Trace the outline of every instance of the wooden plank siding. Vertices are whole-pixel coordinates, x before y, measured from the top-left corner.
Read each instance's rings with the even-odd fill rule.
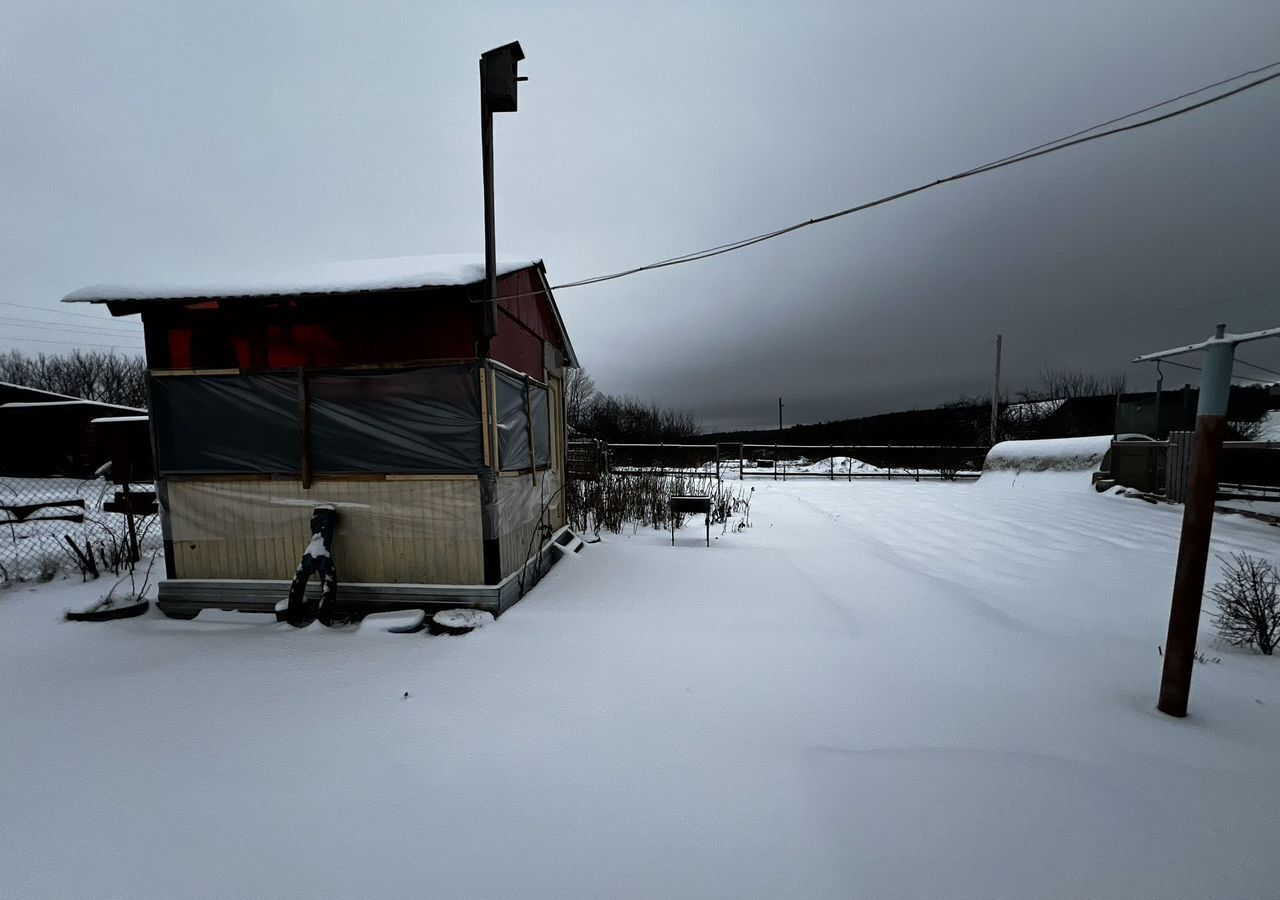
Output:
[[[291,577],[308,542],[310,512],[313,506],[331,502],[340,509],[334,549],[340,583],[473,584],[483,580],[478,484],[474,477],[432,477],[385,480],[342,480],[319,477],[307,491],[298,480],[185,479],[168,481],[176,578],[282,579]]]

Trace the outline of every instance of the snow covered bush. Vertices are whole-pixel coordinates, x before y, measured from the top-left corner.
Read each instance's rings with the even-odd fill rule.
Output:
[[[1239,646],[1257,646],[1263,654],[1272,655],[1280,633],[1280,573],[1270,561],[1243,553],[1232,553],[1229,559],[1220,557],[1224,564],[1223,578],[1208,593],[1219,609],[1213,620],[1220,636],[1229,643]]]

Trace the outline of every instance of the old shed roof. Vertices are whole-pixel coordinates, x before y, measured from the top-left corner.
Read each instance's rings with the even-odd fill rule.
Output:
[[[315,264],[292,271],[259,278],[230,278],[201,283],[157,282],[94,285],[74,291],[63,298],[63,302],[92,302],[184,300],[210,298],[287,296],[307,294],[342,294],[401,289],[460,286],[482,283],[485,278],[484,255],[464,254],[447,254],[367,259]],[[500,255],[498,262],[498,276],[540,265],[541,260]]]

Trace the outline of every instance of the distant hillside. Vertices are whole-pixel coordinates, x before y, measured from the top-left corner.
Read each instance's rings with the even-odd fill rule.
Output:
[[[707,433],[704,440],[729,443],[816,445],[990,445],[990,404],[969,400],[929,409],[900,411],[844,420],[786,427],[781,433],[775,428]],[[1115,395],[1079,397],[1059,401],[1001,404],[999,432],[1001,439],[1037,439],[1109,434],[1116,430],[1125,433],[1139,433],[1164,438],[1170,430],[1193,429],[1198,390],[1180,389],[1162,393],[1158,411],[1154,392],[1123,394],[1118,415]],[[1235,422],[1261,422],[1271,410],[1280,409],[1280,397],[1264,386],[1235,386],[1230,395],[1229,418]]]
[[[776,429],[745,430],[708,434],[704,438],[718,442],[812,445],[946,444],[953,445],[987,445],[991,405],[958,404],[939,408],[895,412],[854,419],[786,427],[781,433]]]

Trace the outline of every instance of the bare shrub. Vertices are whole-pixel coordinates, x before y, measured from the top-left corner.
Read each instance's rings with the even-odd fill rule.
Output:
[[[1219,557],[1224,564],[1223,578],[1208,592],[1219,610],[1213,621],[1221,638],[1231,644],[1239,646],[1257,646],[1264,655],[1272,655],[1280,633],[1280,573],[1270,561],[1243,553],[1232,553],[1230,559]]]
[[[666,475],[645,471],[610,472],[595,480],[572,480],[566,486],[566,503],[569,523],[582,532],[592,531],[598,535],[601,530],[619,533],[629,526],[634,530],[643,527],[666,529],[673,525],[669,499],[674,496],[707,496],[711,498],[711,523],[728,525],[731,517],[741,515],[747,524],[752,489],[747,489],[739,482],[717,482],[714,476],[676,474]],[[683,515],[676,515],[674,524],[678,527],[683,523]]]

